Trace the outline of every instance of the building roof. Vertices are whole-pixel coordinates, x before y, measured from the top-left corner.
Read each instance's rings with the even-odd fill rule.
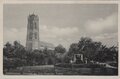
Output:
[[[51,48],[49,49],[54,49],[55,47],[53,44],[41,41],[38,43],[40,44],[40,48],[49,48],[47,49]]]

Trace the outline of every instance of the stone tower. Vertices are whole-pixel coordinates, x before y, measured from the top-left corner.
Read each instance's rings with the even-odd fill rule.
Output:
[[[32,14],[28,16],[28,20],[27,29],[27,34],[26,45],[26,49],[31,51],[32,50],[39,49],[39,17],[37,15],[33,14]]]

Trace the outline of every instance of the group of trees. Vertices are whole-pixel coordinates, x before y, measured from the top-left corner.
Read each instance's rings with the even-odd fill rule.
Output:
[[[13,45],[8,42],[4,45],[3,52],[3,61],[4,59],[3,64],[4,68],[7,68],[9,70],[11,68],[15,68],[17,67],[29,65],[29,66],[36,65],[43,65],[59,63],[70,63],[70,59],[71,61],[75,53],[76,54],[83,54],[84,58],[87,58],[89,62],[90,61],[96,61],[101,62],[114,61],[118,62],[118,47],[112,46],[113,47],[108,47],[105,45],[104,45],[100,42],[93,41],[91,38],[85,37],[84,38],[82,37],[78,43],[72,43],[70,46],[69,50],[67,52],[66,50],[62,45],[58,45],[54,50],[49,50],[46,48],[43,50],[37,50],[31,51],[27,51],[24,46],[19,43],[20,42],[14,41]]]
[[[9,70],[11,68],[13,68],[27,64],[26,63],[26,59],[25,61],[26,57],[26,53],[25,48],[18,42],[16,41],[15,40],[13,45],[8,42],[6,43],[3,49],[3,65],[4,67],[2,68],[7,68]]]
[[[67,57],[69,58],[73,58],[71,57],[75,54],[80,54],[78,53],[83,54],[84,58],[87,58],[89,62],[90,61],[94,61],[103,62],[112,61],[116,61],[117,63],[118,59],[118,47],[116,46],[108,47],[105,45],[104,45],[100,42],[93,41],[91,38],[86,37],[82,37],[78,43],[74,43],[70,45],[70,46]]]
[[[8,42],[4,45],[3,52],[3,65],[4,67],[2,68],[10,70],[8,69],[12,68],[16,68],[22,66],[26,66],[41,65],[48,65],[52,64],[59,63],[61,62],[61,58],[62,54],[66,52],[66,50],[62,45],[58,45],[57,48],[56,46],[54,50],[50,50],[46,48],[42,50],[39,50],[27,51],[24,46],[19,43],[20,42],[14,41],[14,43],[12,44]]]

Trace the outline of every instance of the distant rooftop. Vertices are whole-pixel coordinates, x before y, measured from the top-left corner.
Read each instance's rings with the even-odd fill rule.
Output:
[[[46,48],[50,49],[48,48],[54,49],[56,47],[51,43],[49,43],[41,41],[38,43],[40,43],[40,47]]]

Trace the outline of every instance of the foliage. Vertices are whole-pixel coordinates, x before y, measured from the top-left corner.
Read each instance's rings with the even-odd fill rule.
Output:
[[[104,45],[101,44],[103,43],[94,41],[90,38],[86,37],[82,37],[78,43],[72,43],[72,45],[71,43],[68,53],[69,51],[68,56],[73,57],[73,55],[79,53],[84,55],[84,58],[88,58],[89,61],[94,61],[103,62],[112,61],[116,61],[117,63],[118,57],[118,50],[116,48],[118,47],[112,46],[113,47],[108,47]]]
[[[66,52],[66,49],[61,45],[57,45],[59,46],[55,47],[55,51],[54,49],[55,53],[62,53],[62,54]]]
[[[3,68],[8,70],[8,72],[10,68],[14,68],[22,66],[26,66],[27,64],[27,66],[40,65],[47,65],[59,63],[70,63],[70,60],[72,60],[75,53],[76,54],[83,54],[84,56],[85,59],[86,57],[89,61],[106,62],[110,61],[114,61],[118,62],[118,47],[116,46],[108,47],[105,45],[104,45],[100,42],[93,41],[91,38],[86,37],[82,37],[79,41],[78,43],[72,43],[70,46],[69,50],[67,52],[66,49],[61,45],[56,46],[54,50],[50,50],[46,48],[42,51],[43,50],[39,50],[27,51],[24,46],[19,43],[18,41],[14,41],[13,46],[12,44],[8,42],[4,45],[3,52],[3,66],[4,66]]]
[[[102,45],[100,48],[99,52],[96,54],[95,59],[97,61],[103,62],[114,61],[118,62],[118,52],[117,47],[113,46],[111,47],[107,47]]]
[[[3,61],[3,66],[9,70],[11,68],[15,68],[21,66],[26,65],[26,54],[25,56],[26,52],[25,49],[21,44],[16,41],[14,41],[14,45],[13,45],[8,42],[6,43],[3,49],[3,58],[4,56]]]
[[[55,62],[58,63],[62,63],[63,61],[63,56],[66,52],[66,49],[61,45],[57,45],[59,46],[56,46],[54,51],[55,55]]]

